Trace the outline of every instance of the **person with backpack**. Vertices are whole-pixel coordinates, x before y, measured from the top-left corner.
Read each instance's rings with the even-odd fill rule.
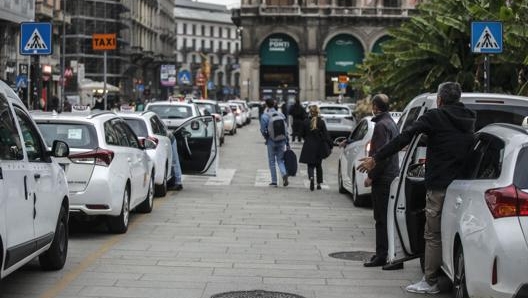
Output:
[[[302,147],[299,162],[307,164],[308,170],[308,176],[310,180],[310,190],[313,191],[315,186],[314,183],[314,170],[316,170],[316,175],[317,189],[321,189],[321,184],[323,181],[322,160],[328,156],[328,146],[332,144],[325,123],[320,116],[320,111],[318,105],[312,105],[309,109],[310,118],[304,121],[301,132],[301,137],[305,140]]]
[[[289,141],[287,131],[287,126],[285,116],[275,108],[275,101],[272,99],[267,99],[266,102],[267,111],[262,114],[260,121],[260,129],[261,133],[265,139],[265,143],[267,147],[269,166],[271,174],[271,180],[270,187],[277,187],[277,181],[276,164],[277,164],[283,180],[283,186],[288,186],[288,177],[284,161],[284,154],[285,148],[289,148]]]

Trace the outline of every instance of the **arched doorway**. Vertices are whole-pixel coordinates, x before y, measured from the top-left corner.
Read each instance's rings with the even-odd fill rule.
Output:
[[[372,53],[380,54],[383,53],[381,45],[386,41],[393,39],[389,36],[385,35],[385,36],[380,37],[374,44],[372,48]]]
[[[291,37],[285,34],[274,34],[266,38],[260,47],[260,91],[261,99],[274,98],[279,102],[286,99],[293,100],[297,95],[299,83],[298,51],[298,45]]]
[[[352,79],[351,75],[358,65],[362,63],[364,56],[364,49],[358,39],[348,34],[339,34],[330,40],[326,46],[326,57],[327,57],[325,69],[325,93],[326,97],[345,97],[354,98],[354,92],[348,83],[350,79]]]

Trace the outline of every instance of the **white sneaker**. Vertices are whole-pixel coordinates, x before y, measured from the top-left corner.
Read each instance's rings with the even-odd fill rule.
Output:
[[[440,292],[439,287],[438,289],[438,284],[430,285],[426,282],[425,277],[423,277],[422,280],[416,283],[410,285],[406,287],[406,291],[413,293],[419,293],[436,294]]]

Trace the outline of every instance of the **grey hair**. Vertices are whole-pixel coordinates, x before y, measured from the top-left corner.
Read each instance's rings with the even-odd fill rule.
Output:
[[[441,83],[438,87],[437,96],[441,98],[443,104],[452,104],[456,103],[460,101],[461,94],[462,92],[460,84],[456,82],[443,82],[445,83]]]

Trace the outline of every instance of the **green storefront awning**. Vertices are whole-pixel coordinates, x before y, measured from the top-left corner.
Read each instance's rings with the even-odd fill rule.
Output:
[[[273,34],[264,40],[260,47],[260,61],[261,65],[274,65],[293,66],[298,65],[298,46],[296,42],[289,36],[284,34]]]
[[[357,65],[362,63],[364,56],[364,49],[358,40],[353,36],[345,34],[340,34],[333,38],[328,44],[326,48],[326,58],[327,56],[326,69],[327,72],[334,72],[347,73],[356,69]]]

